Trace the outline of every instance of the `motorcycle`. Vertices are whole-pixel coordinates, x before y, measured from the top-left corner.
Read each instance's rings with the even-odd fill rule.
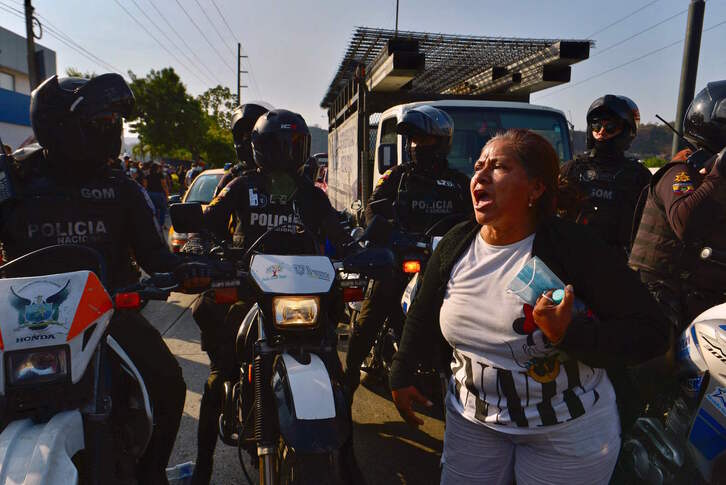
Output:
[[[620,467],[633,479],[631,483],[666,484],[686,483],[699,484],[726,484],[726,303],[711,308],[695,318],[679,337],[676,352],[676,375],[679,384],[664,419],[660,416],[647,416],[638,418],[629,437],[623,444]],[[710,248],[702,248],[701,259],[724,265],[726,253],[719,256],[719,260],[713,259],[715,251]]]
[[[389,228],[390,235],[388,244],[396,256],[396,262],[400,270],[398,277],[409,278],[401,298],[402,317],[406,316],[420,285],[421,278],[430,257],[443,235],[457,223],[461,222],[466,217],[458,213],[443,218],[432,225],[422,234],[416,234],[394,230],[393,226]],[[403,328],[403,322],[389,316],[377,334],[371,350],[361,366],[361,370],[382,380],[387,383],[393,356],[398,350]],[[448,366],[445,362],[446,348],[443,344],[440,352],[438,348],[433,354],[432,362],[419,366],[416,375],[418,385],[429,395],[440,394],[443,401],[448,380]],[[370,296],[373,281],[369,283],[366,297]],[[437,382],[438,390],[431,385],[433,381]]]
[[[3,429],[0,435],[0,484],[110,484],[134,484],[136,463],[148,446],[153,430],[153,413],[148,391],[140,373],[123,348],[108,332],[112,316],[118,309],[138,309],[141,300],[166,300],[176,283],[171,275],[154,275],[138,284],[110,295],[105,286],[105,266],[99,253],[87,246],[46,246],[0,266],[1,274],[16,276],[0,279],[0,367],[0,405]],[[87,261],[87,264],[71,264],[66,261]]]
[[[240,372],[238,379],[224,383],[224,402],[219,424],[220,437],[224,443],[236,447],[247,482],[252,483],[242,459],[242,448],[258,460],[260,484],[334,484],[351,483],[346,464],[351,459],[352,447],[348,446],[351,430],[351,418],[341,382],[342,374],[336,351],[336,303],[346,289],[337,275],[338,271],[382,277],[390,272],[393,257],[388,250],[365,250],[334,265],[330,258],[320,255],[275,255],[256,252],[257,248],[278,231],[292,229],[301,237],[315,238],[301,223],[288,223],[269,229],[247,251],[222,244],[212,249],[209,255],[226,267],[213,277],[215,302],[229,303],[250,297],[254,302],[239,326],[235,346]],[[177,204],[170,208],[173,224],[185,232],[203,232],[202,214],[198,204]],[[321,246],[313,240],[313,247]]]

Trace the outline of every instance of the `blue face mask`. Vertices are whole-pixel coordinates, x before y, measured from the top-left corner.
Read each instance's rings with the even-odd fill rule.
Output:
[[[507,292],[515,294],[521,298],[527,303],[534,306],[538,298],[544,293],[548,291],[564,288],[565,286],[559,278],[538,257],[534,256],[525,265],[510,283],[507,288]]]

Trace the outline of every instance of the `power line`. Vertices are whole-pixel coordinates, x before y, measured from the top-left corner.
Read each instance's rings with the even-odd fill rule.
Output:
[[[231,34],[233,39],[238,40],[236,35],[233,31],[229,24],[227,22],[225,17],[222,13],[220,9],[217,5],[215,0],[211,0],[211,1],[224,23]]]
[[[196,68],[197,72],[204,76],[206,75],[202,70],[198,68],[185,52],[177,46],[175,42],[160,28],[146,12],[137,2],[136,0],[131,0],[134,4],[141,12],[144,16],[154,27],[158,31],[170,42],[171,46],[179,51],[192,66]],[[212,84],[214,81],[208,75],[207,78]]]
[[[75,42],[67,40],[63,38],[64,34],[60,31],[56,32],[57,29],[51,28],[46,20],[43,21],[47,24],[45,27],[45,32],[46,32],[64,45],[78,53],[105,70],[121,73],[123,71],[104,61],[92,53]],[[24,13],[0,1],[0,9],[4,10],[16,16],[21,19],[24,19]]]
[[[215,0],[210,0],[219,15],[222,19],[228,30],[234,39],[240,42],[237,36],[227,21],[221,10],[217,4]],[[248,72],[255,90],[260,98],[263,98],[261,91],[254,75],[254,70],[251,61],[247,56],[247,61],[249,65]]]
[[[661,0],[653,0],[633,11],[619,19],[587,36],[587,38],[591,38],[598,34],[599,34],[605,31],[627,19],[639,12],[656,3]]]
[[[205,83],[205,81],[199,77],[196,73],[189,68],[173,53],[163,44],[128,10],[121,4],[119,0],[114,0],[115,3],[130,17],[161,47],[182,66],[190,73],[203,83]]]
[[[207,14],[206,11],[199,2],[199,0],[194,0],[202,12],[209,23],[222,41],[223,44],[229,49],[231,53],[234,57],[235,53],[231,46],[228,44],[215,25]]]
[[[208,68],[202,59],[198,57],[196,53],[186,41],[183,36],[179,34],[179,33],[168,20],[166,17],[156,6],[153,0],[149,0],[149,3],[166,24],[176,35],[182,42],[187,49],[200,65],[205,69],[211,74],[215,73],[213,70]],[[215,74],[215,79],[218,84],[222,85],[224,83],[218,79]]]
[[[204,33],[180,2],[179,0],[175,0],[178,6],[179,6],[186,16],[195,27],[217,55],[222,61],[230,70],[234,72],[235,70],[221,55],[214,45],[212,44]]]
[[[573,84],[571,84],[555,92],[545,94],[537,99],[543,99],[553,95],[558,94],[564,91],[575,87],[594,79],[634,63],[655,54],[682,43],[684,42],[685,38],[683,38],[651,51],[628,61],[605,70]],[[724,20],[708,28],[703,30],[703,34],[726,24],[726,20]]]
[[[613,44],[601,50],[598,50],[595,55],[591,56],[591,59],[596,57],[612,49],[621,45],[626,42],[651,30],[683,14],[689,10],[685,9],[655,24]]]

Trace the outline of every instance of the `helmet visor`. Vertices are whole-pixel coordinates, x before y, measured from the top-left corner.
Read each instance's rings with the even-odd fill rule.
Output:
[[[120,113],[106,111],[95,114],[84,121],[81,127],[85,140],[86,146],[85,150],[91,158],[96,159],[105,160],[106,158],[118,156],[121,149],[121,140],[123,132],[123,120]]]

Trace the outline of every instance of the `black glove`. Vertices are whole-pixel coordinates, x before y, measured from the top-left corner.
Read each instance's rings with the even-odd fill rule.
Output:
[[[182,292],[189,293],[199,293],[209,288],[211,284],[211,272],[209,267],[206,263],[198,262],[191,262],[181,264],[175,268],[174,273],[176,278],[180,283]]]

